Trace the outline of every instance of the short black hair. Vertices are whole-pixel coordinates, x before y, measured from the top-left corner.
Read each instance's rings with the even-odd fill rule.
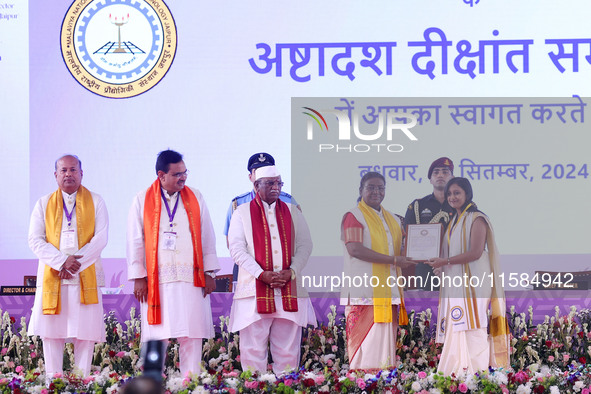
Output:
[[[55,169],[56,172],[57,170],[57,162],[66,157],[72,157],[78,160],[79,165],[79,169],[82,170],[82,166],[81,161],[78,156],[77,156],[73,154],[65,154],[63,155],[57,159],[56,160],[54,165]]]
[[[172,150],[164,150],[159,153],[157,159],[155,168],[157,174],[159,170],[160,171],[167,173],[170,167],[170,164],[182,162],[183,158],[182,154]]]

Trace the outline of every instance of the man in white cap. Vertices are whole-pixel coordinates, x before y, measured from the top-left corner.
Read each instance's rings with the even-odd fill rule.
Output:
[[[302,213],[295,205],[281,201],[279,197],[283,183],[276,166],[267,166],[256,169],[254,186],[256,195],[250,203],[240,205],[232,216],[228,236],[230,252],[234,261],[239,267],[238,281],[230,316],[229,330],[240,332],[240,353],[243,370],[267,372],[268,349],[269,343],[273,361],[273,371],[277,374],[299,367],[302,328],[309,324],[316,325],[315,315],[306,291],[301,285],[300,275],[307,262],[312,250],[312,242],[309,230]]]
[[[256,169],[267,166],[275,166],[275,161],[273,156],[265,152],[252,154],[249,159],[247,164],[248,176],[249,180],[254,184],[255,178],[255,173]],[[229,227],[232,215],[237,208],[239,206],[243,204],[248,203],[254,199],[256,194],[255,190],[251,190],[233,198],[227,212],[226,219],[223,232],[227,239],[228,235]],[[281,190],[279,197],[284,202],[293,204],[300,208],[294,198],[289,194]],[[238,270],[238,266],[234,263],[233,272],[233,280],[237,282]]]

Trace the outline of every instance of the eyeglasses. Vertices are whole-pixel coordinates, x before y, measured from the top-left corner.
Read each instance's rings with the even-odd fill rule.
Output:
[[[266,182],[262,182],[262,184],[269,188],[276,186],[280,188],[284,185],[284,182],[280,181],[264,181]]]
[[[385,186],[381,186],[367,185],[369,186],[365,186],[365,189],[370,192],[375,192],[377,191],[381,193],[385,192]]]
[[[189,173],[189,170],[187,170],[183,172],[179,172],[177,173],[171,174],[172,177],[179,178],[185,176],[183,177],[187,177]]]

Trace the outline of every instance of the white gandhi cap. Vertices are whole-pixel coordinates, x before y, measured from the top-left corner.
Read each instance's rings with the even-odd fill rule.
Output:
[[[264,166],[266,167],[261,167],[256,169],[255,172],[255,180],[259,180],[261,178],[271,177],[275,177],[280,176],[280,174],[277,169],[276,166]]]

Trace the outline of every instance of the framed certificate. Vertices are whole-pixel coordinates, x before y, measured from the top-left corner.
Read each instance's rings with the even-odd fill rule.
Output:
[[[431,258],[439,257],[440,253],[442,232],[442,225],[439,223],[435,223],[431,224],[410,224],[407,228],[406,257],[416,261],[425,261]]]

